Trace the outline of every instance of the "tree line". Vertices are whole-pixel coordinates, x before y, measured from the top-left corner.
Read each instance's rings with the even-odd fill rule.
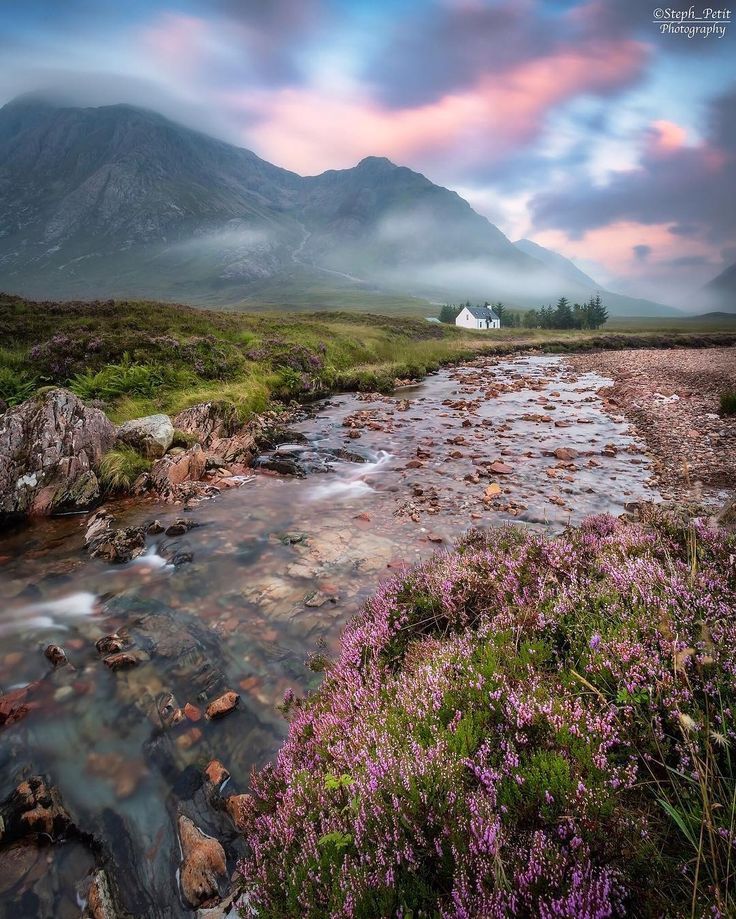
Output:
[[[487,301],[482,304],[471,304],[469,300],[458,305],[452,304],[443,304],[438,315],[441,323],[454,324],[457,317],[465,307],[480,306],[491,308],[499,318],[502,328],[581,329],[596,329],[605,324],[608,318],[608,312],[599,294],[584,303],[571,304],[567,298],[561,296],[555,306],[549,305],[537,309],[523,310],[511,310],[501,302],[491,304]]]

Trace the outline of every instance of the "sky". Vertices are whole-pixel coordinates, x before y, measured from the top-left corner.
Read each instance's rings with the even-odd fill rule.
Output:
[[[306,175],[353,165],[366,155],[385,156],[457,191],[512,239],[527,237],[569,257],[601,283],[625,293],[686,305],[689,293],[736,260],[736,28],[718,9],[680,2],[663,10],[644,0],[200,0],[161,3],[154,0],[2,0],[0,12],[0,105],[24,92],[53,89],[75,104],[136,103],[252,150],[269,161]]]

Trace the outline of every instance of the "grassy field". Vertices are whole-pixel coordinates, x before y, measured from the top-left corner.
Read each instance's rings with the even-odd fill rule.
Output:
[[[13,406],[47,385],[66,385],[85,401],[99,404],[118,422],[155,411],[173,413],[198,402],[214,399],[230,399],[243,417],[276,404],[342,390],[390,390],[396,378],[418,378],[444,364],[487,352],[507,353],[531,346],[553,351],[609,348],[736,343],[736,329],[731,333],[668,331],[607,332],[503,330],[479,334],[416,319],[352,312],[254,313],[202,310],[184,306],[143,301],[38,303],[0,294],[0,399]]]

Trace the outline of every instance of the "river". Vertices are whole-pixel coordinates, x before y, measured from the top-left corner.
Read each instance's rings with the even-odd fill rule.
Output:
[[[626,502],[655,498],[647,457],[623,420],[609,416],[595,391],[608,382],[595,374],[576,375],[562,358],[541,355],[475,362],[431,375],[425,382],[387,396],[344,395],[324,402],[293,426],[295,444],[283,444],[264,461],[295,460],[309,474],[286,477],[260,467],[243,485],[190,509],[141,501],[119,502],[113,510],[121,523],[131,525],[157,518],[165,526],[182,514],[198,525],[181,537],[151,536],[145,557],[115,568],[85,555],[83,516],[41,521],[0,538],[0,687],[4,692],[30,684],[28,714],[0,731],[0,799],[30,773],[47,775],[84,838],[71,838],[8,870],[0,850],[0,915],[10,917],[79,917],[91,864],[107,864],[126,908],[135,916],[188,916],[177,886],[179,854],[175,816],[182,812],[224,843],[232,870],[241,845],[226,815],[207,801],[200,776],[209,759],[220,759],[232,774],[227,789],[247,791],[249,772],[273,758],[288,727],[276,708],[288,688],[302,693],[318,686],[322,661],[337,652],[341,628],[379,581],[447,546],[467,528],[511,522],[553,532],[591,513],[621,513]],[[111,672],[103,663],[94,642],[123,629],[143,660],[130,670]],[[200,710],[226,688],[240,694],[239,708],[219,721],[171,718],[188,703]],[[51,642],[64,647],[70,664],[53,670],[42,652]],[[165,563],[162,539],[190,561],[175,566]]]

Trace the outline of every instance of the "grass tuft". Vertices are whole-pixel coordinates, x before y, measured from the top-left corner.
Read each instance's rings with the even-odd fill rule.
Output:
[[[152,464],[150,460],[142,456],[132,447],[122,446],[110,451],[104,455],[100,463],[99,478],[103,488],[108,494],[128,490],[139,476],[150,469]]]

